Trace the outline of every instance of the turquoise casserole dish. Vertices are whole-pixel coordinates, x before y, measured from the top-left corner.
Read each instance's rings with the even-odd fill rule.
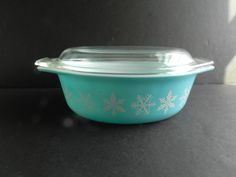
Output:
[[[58,75],[65,98],[68,105],[76,114],[88,119],[101,122],[121,124],[133,124],[153,122],[163,120],[169,118],[179,112],[185,105],[197,74],[205,72],[214,69],[213,62],[205,59],[193,58],[185,49],[156,47],[144,47],[130,46],[104,47],[82,47],[70,48],[63,51],[59,57],[51,59],[47,58],[39,59],[35,63],[40,71],[53,73]]]

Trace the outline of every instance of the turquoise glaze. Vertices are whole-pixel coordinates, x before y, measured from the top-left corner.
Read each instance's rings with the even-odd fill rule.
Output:
[[[171,117],[180,111],[185,105],[194,81],[197,74],[193,74],[185,76],[154,78],[128,78],[87,76],[64,74],[58,74],[66,101],[70,108],[76,113],[84,117],[95,121],[122,124],[132,124],[152,122],[162,120]]]
[[[125,46],[121,47],[84,47],[72,48],[64,50],[59,58],[50,59],[48,58],[40,59],[35,63],[40,71],[53,73],[58,75],[68,106],[77,114],[83,117],[94,121],[119,124],[135,124],[153,122],[163,120],[169,118],[179,112],[185,105],[197,74],[214,69],[213,62],[208,60],[196,58],[192,58],[188,52],[182,49],[152,47]]]

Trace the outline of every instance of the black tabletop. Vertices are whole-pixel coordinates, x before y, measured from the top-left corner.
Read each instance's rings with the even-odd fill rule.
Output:
[[[0,89],[0,177],[92,177],[96,176],[105,177],[176,177],[236,177],[236,171],[236,87],[219,85],[195,85],[192,91],[187,104],[182,111],[171,119],[155,123],[139,125],[115,125],[98,123],[86,120],[75,115],[67,107],[60,89]]]

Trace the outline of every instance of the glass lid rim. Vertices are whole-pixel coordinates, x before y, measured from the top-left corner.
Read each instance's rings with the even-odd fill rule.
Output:
[[[176,53],[180,53],[184,55],[188,55],[191,59],[192,57],[188,51],[182,48],[158,46],[145,46],[133,45],[127,46],[123,45],[125,46],[85,46],[73,47],[65,49],[60,55],[59,57],[60,59],[64,59],[67,55],[69,53],[76,52],[78,56],[77,57],[79,58],[87,56],[98,57],[106,57],[106,56],[114,58],[121,57],[133,58],[138,56],[148,58],[157,58],[159,54],[160,55],[167,54],[165,55]]]

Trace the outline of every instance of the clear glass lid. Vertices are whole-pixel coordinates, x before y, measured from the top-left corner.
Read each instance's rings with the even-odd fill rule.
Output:
[[[82,47],[70,48],[63,51],[59,57],[59,58],[50,60],[50,63],[44,63],[44,66],[49,66],[64,70],[80,72],[81,73],[99,74],[124,75],[166,75],[183,74],[208,67],[213,67],[213,61],[206,60],[200,59],[194,59],[187,51],[183,49],[173,48],[157,47],[125,46],[95,46],[93,47]],[[39,67],[40,66],[44,67],[41,60],[41,66],[39,61],[38,63]]]

